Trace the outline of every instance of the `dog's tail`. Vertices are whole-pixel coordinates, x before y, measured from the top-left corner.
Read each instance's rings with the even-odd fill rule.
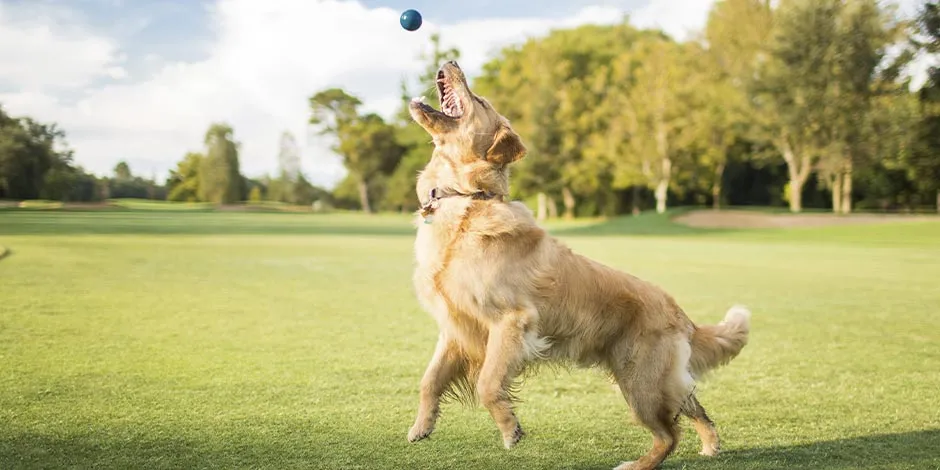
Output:
[[[745,306],[737,305],[728,310],[723,321],[715,325],[705,325],[697,327],[691,338],[691,350],[690,366],[692,374],[696,377],[701,377],[710,370],[719,366],[726,364],[739,354],[748,341],[751,313]]]

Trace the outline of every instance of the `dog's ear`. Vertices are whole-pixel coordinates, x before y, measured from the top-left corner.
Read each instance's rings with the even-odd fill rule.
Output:
[[[494,136],[494,140],[492,145],[486,152],[485,159],[490,162],[502,165],[512,163],[524,157],[527,152],[526,148],[518,134],[507,125],[501,123]]]

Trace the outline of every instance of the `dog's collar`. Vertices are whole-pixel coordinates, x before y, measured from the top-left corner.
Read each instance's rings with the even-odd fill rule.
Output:
[[[451,189],[435,188],[430,189],[428,201],[421,206],[420,211],[421,215],[426,219],[438,208],[440,199],[451,197],[468,197],[475,200],[481,200],[502,199],[502,195],[493,193],[486,191],[479,191],[472,193],[464,193]]]

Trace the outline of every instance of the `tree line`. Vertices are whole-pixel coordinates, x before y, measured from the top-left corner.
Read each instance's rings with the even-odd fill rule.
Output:
[[[940,57],[940,10],[936,1],[923,4],[915,20],[900,19],[893,6],[871,0],[722,0],[715,2],[702,32],[686,41],[677,41],[660,31],[634,28],[627,23],[561,29],[498,52],[484,67],[472,86],[509,118],[530,149],[529,156],[513,166],[512,196],[533,203],[539,217],[612,215],[651,209],[663,212],[673,205],[741,205],[786,206],[793,212],[820,207],[844,214],[855,210],[936,210],[940,205],[940,68],[930,67],[925,82],[915,90],[902,72],[915,58]],[[401,82],[402,105],[390,120],[361,110],[361,99],[335,86],[315,93],[309,98],[310,124],[342,159],[348,175],[331,192],[310,184],[300,169],[300,153],[292,134],[281,135],[278,175],[252,179],[242,176],[233,128],[224,123],[212,124],[205,135],[203,152],[186,154],[161,186],[116,167],[113,177],[98,178],[75,166],[58,127],[0,113],[0,198],[79,200],[128,197],[225,203],[268,200],[305,205],[317,200],[342,208],[375,211],[412,211],[418,207],[413,181],[431,154],[430,138],[407,116],[408,99],[431,88],[440,62],[461,57],[458,50],[445,48],[434,34],[421,75]]]
[[[306,205],[318,200],[329,201],[329,192],[310,183],[300,170],[300,150],[292,134],[284,132],[281,137],[279,153],[279,173],[276,177],[265,176],[255,179],[244,176],[240,171],[239,152],[232,127],[224,123],[212,123],[204,136],[204,152],[189,152],[169,172],[163,184],[158,184],[154,177],[145,178],[134,174],[126,161],[118,162],[109,176],[98,177],[74,162],[73,152],[64,141],[65,133],[57,125],[40,123],[29,117],[11,117],[0,106],[0,199],[30,200],[41,199],[69,202],[98,202],[110,199],[131,198],[185,202],[208,202],[223,204],[270,201]]]
[[[626,24],[608,27],[589,26],[561,31],[504,51],[487,64],[476,88],[502,110],[527,140],[536,158],[523,160],[516,171],[518,197],[540,193],[540,206],[560,198],[566,214],[613,214],[650,205],[663,213],[669,204],[787,204],[794,213],[806,206],[831,208],[834,212],[848,213],[856,206],[868,209],[936,208],[940,200],[940,129],[937,125],[938,68],[931,68],[927,82],[915,92],[901,72],[917,54],[938,54],[938,3],[925,3],[916,22],[901,21],[892,8],[874,0],[781,0],[775,7],[765,0],[724,0],[715,3],[702,34],[680,43],[657,31],[638,30]],[[900,46],[901,54],[888,54]]]
[[[167,200],[186,202],[211,202],[217,204],[232,204],[246,201],[253,202],[270,201],[304,205],[309,205],[314,201],[328,199],[328,192],[310,183],[301,170],[300,151],[295,138],[289,131],[282,133],[279,144],[278,157],[278,174],[273,177],[266,175],[257,179],[248,178],[241,174],[239,156],[239,143],[234,140],[234,130],[227,123],[213,123],[204,136],[205,152],[188,152],[170,173],[166,181]]]
[[[166,189],[152,180],[132,175],[129,167],[124,161],[116,165],[113,176],[101,177],[93,175],[74,163],[73,152],[66,147],[64,131],[54,124],[41,123],[29,117],[11,117],[0,105],[0,199],[43,199],[63,201],[98,201],[110,198],[135,198],[164,199]]]

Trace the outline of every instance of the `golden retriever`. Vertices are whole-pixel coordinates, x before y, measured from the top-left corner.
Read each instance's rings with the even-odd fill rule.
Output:
[[[439,333],[436,348],[421,381],[418,413],[407,439],[414,442],[429,436],[434,428],[442,396],[446,394],[470,400],[478,398],[493,418],[508,449],[524,435],[513,409],[510,387],[527,366],[542,361],[555,361],[584,367],[599,366],[610,372],[637,418],[653,435],[652,449],[634,462],[623,462],[617,469],[653,469],[675,449],[679,438],[678,415],[690,417],[701,439],[703,456],[719,452],[719,439],[714,426],[692,391],[695,378],[735,357],[747,343],[751,313],[743,306],[732,307],[718,326],[695,326],[669,294],[652,284],[576,254],[538,227],[529,209],[521,203],[508,201],[508,166],[526,155],[527,149],[507,120],[485,99],[473,94],[458,64],[451,60],[440,67],[437,78],[441,110],[436,110],[419,99],[411,100],[410,116],[431,135],[435,147],[431,159],[418,176],[416,188],[422,206],[416,218],[414,287],[420,303],[438,323]]]

